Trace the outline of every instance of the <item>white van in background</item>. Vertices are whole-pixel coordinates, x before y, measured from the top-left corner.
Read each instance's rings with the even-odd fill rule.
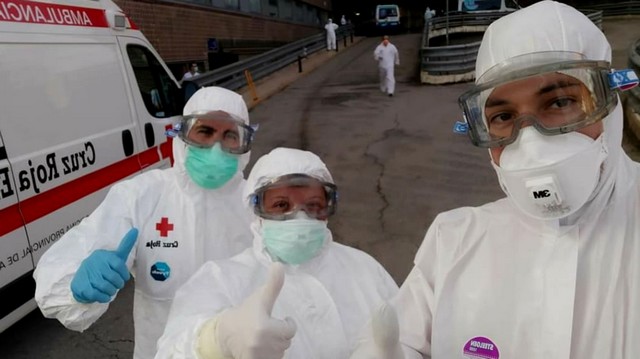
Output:
[[[165,127],[181,114],[184,100],[176,81],[156,52],[132,21],[111,0],[72,0],[48,1],[0,0],[0,160],[0,299],[0,332],[35,308],[33,271],[42,253],[71,228],[92,212],[103,199],[112,184],[148,169],[171,166],[171,144],[164,135]]]
[[[458,0],[458,12],[502,12],[513,11],[517,10],[519,6],[515,0]]]
[[[394,4],[388,4],[384,5],[376,5],[375,16],[376,26],[378,30],[394,30],[399,28],[401,23],[400,20],[400,9],[398,5]]]

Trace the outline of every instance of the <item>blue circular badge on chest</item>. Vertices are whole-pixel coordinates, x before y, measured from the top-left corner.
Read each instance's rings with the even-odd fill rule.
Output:
[[[152,265],[150,272],[151,277],[156,280],[159,281],[164,281],[170,277],[170,268],[168,264],[164,262],[156,262],[156,263]]]

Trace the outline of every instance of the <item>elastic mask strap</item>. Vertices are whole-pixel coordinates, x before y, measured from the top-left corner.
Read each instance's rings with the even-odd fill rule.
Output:
[[[614,90],[617,89],[621,91],[626,91],[631,89],[635,87],[639,84],[639,79],[634,70],[630,69],[625,69],[621,70],[615,70],[611,72],[607,75],[608,77],[610,87]]]

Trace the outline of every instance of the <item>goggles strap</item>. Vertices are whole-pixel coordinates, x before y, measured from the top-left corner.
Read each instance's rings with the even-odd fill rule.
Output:
[[[639,82],[638,76],[636,74],[633,69],[625,69],[621,70],[615,70],[611,72],[607,75],[611,89],[618,89],[621,91],[626,91],[631,89],[637,86]]]
[[[456,121],[453,128],[453,132],[457,134],[467,134],[469,129],[467,122],[460,121]]]
[[[182,123],[177,123],[173,125],[172,128],[165,131],[165,135],[168,137],[174,138],[178,136],[180,132],[182,127]]]

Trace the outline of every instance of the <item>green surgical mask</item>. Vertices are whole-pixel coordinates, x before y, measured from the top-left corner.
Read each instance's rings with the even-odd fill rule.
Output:
[[[193,181],[200,186],[207,189],[214,189],[222,187],[225,184],[236,174],[238,167],[238,156],[222,151],[220,144],[218,143],[210,148],[200,148],[188,145],[185,167],[188,174]]]
[[[324,244],[326,236],[327,222],[313,219],[293,219],[282,221],[266,219],[262,221],[262,235],[265,247],[272,257],[284,263],[296,265],[301,264],[315,257]]]

